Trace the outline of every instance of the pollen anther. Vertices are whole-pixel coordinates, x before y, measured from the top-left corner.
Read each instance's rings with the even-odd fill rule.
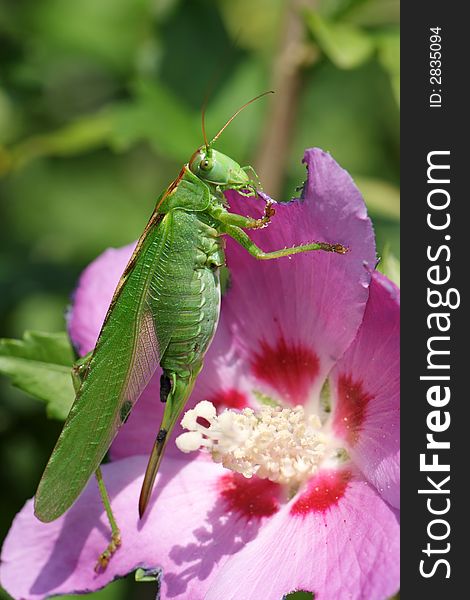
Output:
[[[214,461],[249,478],[255,475],[278,483],[292,485],[300,484],[318,470],[319,466],[334,454],[334,449],[330,443],[329,436],[323,432],[319,416],[306,414],[303,407],[287,408],[266,406],[255,412],[252,408],[246,408],[239,412],[232,410],[225,410],[218,416],[215,408],[209,401],[202,401],[193,409],[187,411],[182,421],[182,426],[189,430],[176,438],[176,444],[181,451],[188,452],[203,448],[210,452]],[[202,417],[209,427],[200,424],[197,419]]]

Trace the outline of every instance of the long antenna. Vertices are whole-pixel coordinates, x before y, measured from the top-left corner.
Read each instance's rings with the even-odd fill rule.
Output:
[[[275,91],[269,90],[253,98],[247,102],[236,111],[228,120],[211,141],[208,145],[207,143],[206,134],[205,135],[204,126],[203,127],[204,142],[205,140],[206,147],[211,146],[219,137],[222,133],[227,127],[238,115],[242,110],[252,103],[264,96],[268,94],[274,93]]]
[[[209,148],[209,144],[207,138],[205,126],[205,114],[208,101],[208,94],[207,94],[205,99],[201,110],[202,124],[202,131],[203,135],[204,143],[206,147],[206,152]]]
[[[209,99],[213,92],[216,84],[220,79],[223,66],[226,66],[230,49],[230,54],[232,54],[241,33],[238,33],[232,40],[230,45],[221,56],[217,62],[217,69],[213,72],[211,77],[207,84],[204,99],[201,110],[202,126],[202,130],[206,152],[209,148],[209,142],[208,144],[205,123],[205,114]]]

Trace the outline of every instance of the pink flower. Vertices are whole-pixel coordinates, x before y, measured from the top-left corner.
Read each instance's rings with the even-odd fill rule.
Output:
[[[112,462],[102,468],[124,541],[105,572],[97,575],[93,569],[97,556],[107,544],[109,529],[93,480],[69,512],[53,523],[43,524],[34,518],[31,500],[16,517],[3,548],[1,574],[2,584],[14,598],[36,599],[58,594],[95,590],[141,566],[162,569],[161,598],[201,600],[280,600],[286,593],[301,589],[314,592],[315,600],[384,600],[398,590],[399,414],[398,379],[399,300],[397,288],[375,270],[374,235],[361,197],[348,174],[327,154],[315,148],[304,153],[309,173],[302,201],[279,206],[270,226],[252,236],[266,250],[317,240],[343,243],[351,249],[345,257],[318,252],[267,262],[256,261],[232,241],[227,242],[227,258],[231,273],[231,284],[223,300],[220,324],[188,408],[205,399],[220,409],[260,408],[259,398],[269,397],[290,410],[301,404],[306,415],[321,415],[321,434],[341,445],[341,454],[331,454],[293,486],[254,476],[248,479],[210,460],[208,453],[183,455],[171,441],[159,474],[149,509],[143,521],[138,519],[137,500],[148,455],[161,418],[157,373],[111,447]],[[93,348],[116,282],[133,249],[106,250],[81,276],[69,324],[71,336],[82,354]],[[229,198],[233,212],[256,214],[255,203],[230,192]]]

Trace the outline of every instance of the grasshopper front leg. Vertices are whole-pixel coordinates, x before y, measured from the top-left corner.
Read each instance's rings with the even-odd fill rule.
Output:
[[[111,539],[105,550],[99,555],[94,570],[98,573],[104,571],[108,565],[112,556],[117,550],[121,544],[121,534],[112,510],[110,499],[102,476],[101,468],[98,467],[95,474],[101,499],[111,528]],[[84,357],[77,360],[73,366],[72,371],[72,379],[75,391],[77,393],[86,375],[93,353],[91,352]]]
[[[254,243],[241,228],[253,228],[252,223],[253,219],[234,213],[230,213],[224,209],[217,209],[211,214],[220,221],[219,232],[225,233],[231,237],[247,250],[251,255],[260,260],[267,260],[279,258],[309,251],[319,250],[341,254],[346,254],[349,249],[341,244],[332,244],[324,242],[313,242],[269,252],[265,252]]]
[[[235,227],[247,229],[257,229],[262,228],[268,225],[275,212],[271,202],[266,202],[263,217],[259,219],[256,219],[233,213],[228,212],[225,208],[218,206],[214,207],[211,211],[211,215],[222,223],[235,226]]]

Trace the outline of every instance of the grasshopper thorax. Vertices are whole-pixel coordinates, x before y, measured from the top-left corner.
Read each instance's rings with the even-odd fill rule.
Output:
[[[254,186],[246,171],[235,161],[226,155],[211,148],[203,145],[193,154],[189,162],[189,167],[192,172],[203,181],[209,184],[215,185],[221,189],[252,189]]]

